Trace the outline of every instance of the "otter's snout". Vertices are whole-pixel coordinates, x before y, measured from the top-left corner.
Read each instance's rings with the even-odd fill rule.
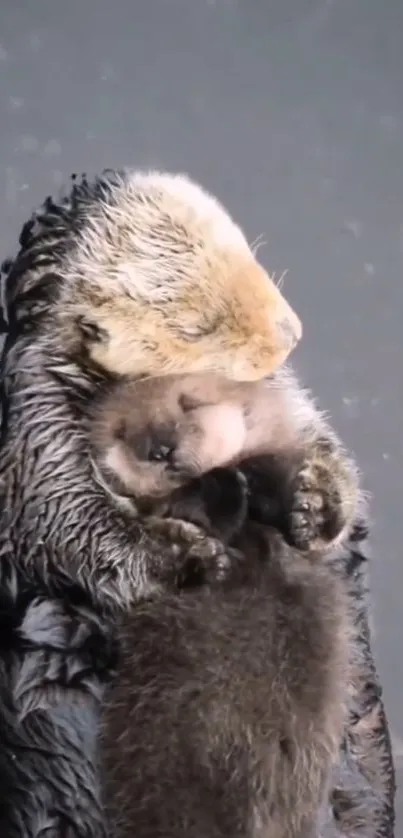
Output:
[[[285,347],[291,351],[296,345],[302,337],[302,326],[301,322],[295,313],[291,311],[290,315],[283,316],[281,320],[277,321],[276,325],[283,340]]]
[[[302,325],[301,321],[272,278],[270,278],[264,271],[263,275],[265,284],[266,300],[261,312],[266,322],[266,328],[265,332],[268,339],[267,348],[273,356],[284,360],[300,340],[302,336]],[[258,299],[255,303],[259,304]]]
[[[294,349],[296,345],[302,337],[302,323],[297,315],[276,287],[273,302],[274,304],[272,308],[272,336],[274,345],[279,353],[288,355]]]

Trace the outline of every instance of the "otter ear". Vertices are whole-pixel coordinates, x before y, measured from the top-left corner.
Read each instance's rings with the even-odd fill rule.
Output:
[[[89,318],[85,316],[79,316],[76,322],[81,335],[87,343],[107,343],[108,335],[107,331]]]

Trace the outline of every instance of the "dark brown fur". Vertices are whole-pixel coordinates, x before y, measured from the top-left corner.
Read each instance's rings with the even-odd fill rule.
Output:
[[[232,433],[223,407],[231,408],[236,432],[238,411],[245,428],[226,460],[239,461],[248,455],[293,450],[298,441],[280,391],[267,384],[235,384],[217,376],[197,375],[122,383],[100,402],[94,428],[96,453],[127,491],[135,485],[137,506],[142,485],[152,513],[166,516],[166,524],[174,529],[185,521],[201,525],[235,547],[220,584],[203,585],[209,578],[208,565],[202,569],[197,562],[166,570],[177,575],[178,592],[138,604],[124,622],[122,663],[110,695],[104,721],[103,757],[105,797],[113,834],[119,838],[135,835],[144,838],[292,838],[316,835],[321,805],[326,804],[332,764],[337,755],[342,733],[348,677],[348,629],[347,598],[337,574],[321,553],[292,551],[272,528],[248,520],[247,485],[236,470],[216,471],[182,489],[178,488],[225,459],[225,438],[216,446],[218,428],[225,419],[228,435]],[[121,457],[111,460],[109,455],[118,445]],[[225,509],[231,509],[231,531]],[[146,481],[147,468],[153,479]]]

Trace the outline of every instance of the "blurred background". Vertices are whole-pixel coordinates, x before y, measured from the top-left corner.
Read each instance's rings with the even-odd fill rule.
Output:
[[[0,11],[0,258],[13,253],[22,222],[47,193],[56,191],[72,171],[98,172],[103,166],[159,167],[187,171],[220,197],[253,240],[261,236],[260,260],[278,275],[287,270],[283,290],[304,321],[304,337],[294,361],[303,379],[315,392],[347,444],[355,451],[373,497],[372,579],[375,650],[393,734],[398,773],[403,778],[403,659],[402,648],[403,558],[401,526],[403,515],[403,3],[399,0],[216,0],[37,0],[1,0]],[[403,836],[403,798],[399,797],[398,838]]]

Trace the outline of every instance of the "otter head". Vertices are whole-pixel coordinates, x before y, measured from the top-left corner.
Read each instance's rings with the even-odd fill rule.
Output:
[[[245,411],[242,384],[237,398],[229,391],[228,382],[217,374],[174,375],[138,380],[121,380],[110,384],[91,405],[90,435],[95,463],[107,486],[119,495],[127,495],[143,501],[152,502],[169,495],[177,488],[214,469],[232,462],[240,456],[246,439],[248,418]]]
[[[129,173],[97,181],[97,188],[86,185],[86,199],[79,211],[73,239],[63,262],[67,262],[56,314],[60,333],[73,346],[79,345],[92,363],[106,372],[119,375],[153,374],[215,370],[235,379],[256,380],[272,372],[283,363],[301,336],[301,322],[271,279],[255,259],[242,232],[216,200],[184,176],[153,173]]]

